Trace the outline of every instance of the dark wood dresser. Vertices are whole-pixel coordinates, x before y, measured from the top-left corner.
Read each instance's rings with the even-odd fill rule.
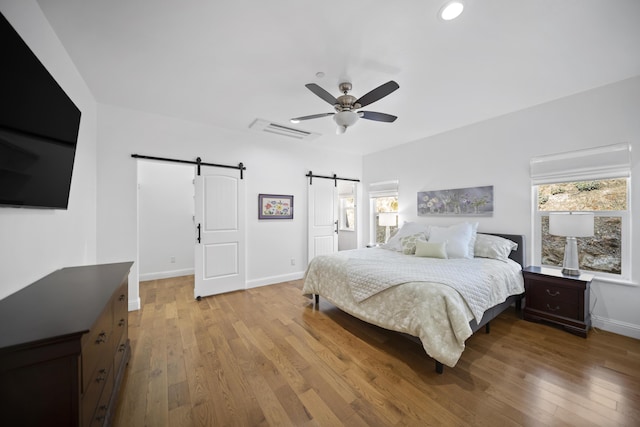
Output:
[[[567,276],[558,270],[534,266],[530,266],[523,269],[526,293],[524,319],[529,321],[550,323],[563,328],[567,331],[585,338],[591,326],[591,318],[589,310],[589,301],[590,285],[594,276],[590,274],[582,274],[578,276]]]
[[[101,426],[110,424],[119,389],[130,354],[128,334],[128,275],[133,262],[118,263],[66,268],[56,271],[0,301],[0,426]]]

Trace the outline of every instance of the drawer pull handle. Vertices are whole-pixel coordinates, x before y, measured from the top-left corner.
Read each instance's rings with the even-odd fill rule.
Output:
[[[101,332],[96,340],[96,344],[98,344],[106,342],[107,338],[107,334],[105,332]]]
[[[126,296],[123,294],[122,293],[119,297],[119,301],[124,301]]]
[[[118,326],[120,326],[120,327],[125,325],[126,322],[125,319],[120,319],[119,324],[118,322]]]
[[[96,378],[96,382],[100,383],[102,381],[106,380],[106,373],[107,373],[106,369],[100,369],[99,372],[100,375]]]
[[[126,347],[125,344],[120,344],[118,351],[120,352],[124,352]]]
[[[561,293],[558,291],[553,291],[553,292],[548,289],[546,289],[547,294],[550,296],[554,297],[559,295]]]
[[[548,310],[552,311],[556,311],[560,309],[560,306],[555,306],[557,307],[553,308],[548,304],[546,305]]]

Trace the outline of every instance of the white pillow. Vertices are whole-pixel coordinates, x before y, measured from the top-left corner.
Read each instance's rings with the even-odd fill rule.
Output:
[[[480,257],[496,259],[506,261],[512,251],[517,249],[518,244],[508,239],[497,236],[489,235],[478,233],[476,239],[474,250],[474,254],[476,257]]]
[[[474,257],[474,249],[477,231],[478,223],[470,223],[466,222],[447,227],[431,226],[429,241],[434,243],[443,242],[447,244],[447,254],[449,258],[466,258],[470,259]]]
[[[428,239],[430,229],[428,225],[414,222],[407,222],[405,221],[403,225],[397,232],[394,236],[391,237],[387,243],[382,245],[381,248],[397,251],[402,251],[402,246],[401,239],[407,236],[419,233],[425,233],[425,235]]]
[[[415,255],[418,257],[425,257],[447,259],[446,244],[445,242],[439,243],[429,242],[418,240],[416,243]]]

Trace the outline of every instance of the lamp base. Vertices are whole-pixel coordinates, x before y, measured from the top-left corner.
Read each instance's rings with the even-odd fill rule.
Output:
[[[579,266],[577,245],[577,241],[575,237],[567,237],[566,241],[562,273],[566,275],[573,276],[580,276]]]
[[[563,268],[562,270],[562,274],[570,276],[580,276],[581,272],[577,269]]]

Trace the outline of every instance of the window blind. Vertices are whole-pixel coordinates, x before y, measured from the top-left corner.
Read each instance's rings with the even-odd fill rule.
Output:
[[[390,197],[398,195],[398,183],[397,179],[392,181],[388,181],[373,183],[369,183],[369,198],[382,197]]]
[[[533,185],[586,180],[630,177],[631,167],[631,145],[627,143],[616,144],[568,152],[554,154],[535,157],[530,160],[530,172]]]

